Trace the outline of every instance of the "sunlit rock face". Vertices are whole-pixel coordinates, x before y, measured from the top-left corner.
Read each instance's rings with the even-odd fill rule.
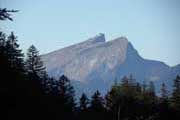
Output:
[[[147,84],[150,81],[154,81],[157,89],[156,90],[158,94],[161,83],[166,83],[169,89],[172,84],[172,80],[174,79],[177,74],[180,74],[180,67],[170,67],[164,63],[159,61],[149,60],[142,58],[134,48],[132,44],[124,37],[117,38],[113,40],[107,41],[105,39],[105,34],[99,34],[83,42],[46,54],[41,56],[44,63],[47,69],[49,75],[56,78],[64,74],[70,79],[71,79],[78,94],[84,92],[90,95],[97,89],[101,91],[102,93],[106,93],[115,80],[120,80],[123,76],[132,74],[136,80],[141,83],[146,80]]]
[[[83,82],[86,82],[87,78],[86,77],[88,76],[98,69],[100,73],[101,72],[104,72],[113,70],[118,64],[122,64],[125,61],[126,57],[126,52],[128,43],[127,39],[123,37],[107,42],[106,43],[104,34],[100,34],[90,39],[89,39],[84,42],[64,48],[50,53],[42,56],[42,58],[47,68],[47,71],[51,74],[49,75],[57,77],[63,74],[64,74],[70,78],[71,80],[75,80]],[[106,69],[102,68],[103,66],[107,68]]]

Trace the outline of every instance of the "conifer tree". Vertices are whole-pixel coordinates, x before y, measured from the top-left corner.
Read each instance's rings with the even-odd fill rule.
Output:
[[[10,93],[16,95],[20,93],[25,92],[24,88],[26,88],[24,79],[25,75],[24,62],[24,56],[21,49],[19,47],[18,41],[16,36],[15,36],[13,32],[11,32],[11,34],[6,38],[5,34],[1,33],[0,37],[1,39],[1,45],[0,47],[2,51],[0,53],[2,65],[2,72],[0,72],[4,74],[2,74],[3,76],[1,77],[7,79],[5,80],[4,81],[4,85],[9,92]],[[8,77],[7,75],[8,73]]]
[[[121,88],[120,84],[117,84],[117,83],[113,85],[111,89],[107,94],[105,98],[106,100],[106,108],[108,112],[108,119],[116,120],[118,115],[118,117],[120,116],[121,102],[122,102],[121,97]]]
[[[130,75],[130,78],[126,77],[126,76],[122,78],[121,88],[119,89],[121,89],[121,93],[123,96],[129,98],[127,97],[132,98],[133,98],[134,94],[136,94],[136,88],[135,83],[136,85],[135,81],[136,80],[132,78],[132,75]]]
[[[168,93],[168,91],[167,91],[165,83],[162,83],[161,88],[161,95],[160,99],[159,103],[160,101],[159,106],[159,112],[158,110],[160,119],[164,120],[168,120],[171,119],[169,116],[170,113],[169,108]]]
[[[59,78],[58,83],[58,87],[59,95],[58,93],[59,99],[59,103],[61,107],[60,110],[62,114],[63,118],[68,119],[72,119],[74,115],[73,112],[74,114],[75,106],[75,97],[74,99],[75,94],[74,89],[70,82],[70,81],[66,76],[63,75]]]
[[[32,95],[38,96],[42,94],[42,82],[45,78],[47,75],[45,69],[45,68],[41,59],[39,55],[39,52],[38,51],[34,45],[32,45],[28,48],[26,62],[26,67],[28,79],[29,84],[30,88],[29,90],[29,94]]]
[[[35,46],[33,45],[31,45],[28,49],[26,62],[26,66],[28,73],[29,74],[33,74],[31,75],[38,76],[40,78],[44,78],[45,74],[46,76],[45,68],[41,59],[39,55],[39,53]]]
[[[90,118],[93,119],[105,119],[105,118],[104,112],[105,113],[104,109],[105,111],[104,106],[104,100],[99,91],[97,90],[92,96],[90,104],[90,110],[91,114]]]
[[[6,35],[6,34],[0,31],[0,55],[2,56],[4,53],[5,49]]]
[[[86,120],[84,119],[89,120],[89,100],[85,93],[83,93],[80,98],[80,102],[79,105],[80,103],[79,107],[78,118],[80,120]]]
[[[80,110],[83,111],[87,111],[88,109],[89,100],[88,99],[85,93],[83,93],[80,99]]]
[[[94,110],[95,111],[101,111],[104,107],[103,98],[101,96],[100,92],[97,90],[93,95],[91,101],[90,108]]]
[[[172,95],[172,100],[174,107],[179,109],[180,111],[180,78],[179,74],[176,78],[175,80],[174,78],[174,82],[173,89],[174,87]]]
[[[4,72],[9,65],[8,64],[8,56],[6,54],[6,48],[5,50],[6,46],[5,47],[6,43],[6,34],[2,32],[0,32],[0,72],[3,73],[3,70]]]
[[[1,106],[5,106],[5,109],[2,111],[6,111],[6,109],[11,109],[11,115],[16,113],[19,109],[22,104],[21,100],[22,101],[25,100],[25,96],[27,92],[27,88],[25,78],[24,59],[24,57],[22,51],[19,47],[17,39],[13,32],[7,37],[6,36],[2,31],[0,34],[0,69],[1,77],[0,92],[2,100],[4,100],[3,104],[5,104]],[[18,106],[17,108],[13,107],[11,106]]]
[[[59,92],[60,94],[58,95],[62,96],[68,106],[69,104],[72,109],[73,111],[74,103],[74,96],[75,94],[73,86],[72,86],[70,81],[66,76],[62,75],[59,80],[59,85],[58,83],[59,87]]]
[[[149,86],[148,92],[151,97],[155,97],[155,87],[153,81],[150,81]]]
[[[161,91],[161,98],[162,100],[166,100],[168,97],[168,92],[165,84],[163,83],[162,82]]]
[[[23,54],[21,49],[19,49],[19,44],[17,43],[18,39],[17,41],[17,35],[16,37],[12,31],[11,33],[8,37],[7,41],[6,42],[6,53],[8,57],[9,63],[10,61],[11,67],[12,69],[22,71],[23,73],[24,69],[24,54]]]

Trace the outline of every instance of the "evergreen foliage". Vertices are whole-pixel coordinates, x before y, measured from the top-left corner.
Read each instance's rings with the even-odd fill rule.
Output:
[[[101,119],[106,120],[126,120],[124,119],[133,120],[169,120],[167,119],[179,120],[180,116],[179,104],[180,98],[180,78],[178,75],[175,79],[174,82],[172,95],[169,95],[165,84],[162,84],[161,89],[161,96],[156,96],[154,84],[155,83],[151,82],[147,85],[145,82],[142,84],[136,82],[132,75],[123,77],[120,83],[116,82],[112,87],[110,91],[103,97],[98,90],[94,93],[90,100],[84,93],[80,98],[79,103],[77,103],[74,89],[69,79],[63,74],[59,79],[50,78],[47,74],[44,66],[38,51],[34,45],[30,46],[27,53],[26,61],[24,61],[24,56],[17,42],[17,38],[13,32],[8,36],[1,32],[0,33],[0,69],[1,75],[0,94],[2,98],[1,108],[4,112],[3,116],[8,116],[8,119],[29,119],[60,120],[58,119],[65,120],[97,120]]]

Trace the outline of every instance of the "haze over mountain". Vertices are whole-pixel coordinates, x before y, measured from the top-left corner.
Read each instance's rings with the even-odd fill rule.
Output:
[[[124,37],[120,37],[110,41],[106,42],[105,35],[101,33],[101,34],[95,36],[83,42],[55,51],[49,53],[41,56],[44,63],[47,69],[49,75],[57,78],[63,74],[64,74],[71,80],[74,85],[76,90],[81,93],[84,92],[88,94],[92,94],[95,90],[99,89],[102,93],[106,93],[109,88],[111,87],[115,80],[119,81],[123,76],[132,74],[136,81],[141,83],[144,81],[148,83],[150,81],[154,81],[156,88],[156,92],[159,93],[159,86],[164,82],[171,90],[170,86],[172,86],[172,80],[177,76],[175,75],[180,74],[180,65],[175,66],[171,67],[162,62],[153,60],[149,60],[142,58],[134,48],[132,44]]]

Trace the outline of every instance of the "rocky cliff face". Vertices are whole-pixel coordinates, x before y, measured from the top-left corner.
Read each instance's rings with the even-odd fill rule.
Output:
[[[100,34],[83,42],[43,55],[42,54],[42,59],[45,65],[50,76],[56,77],[60,76],[64,74],[71,79],[76,88],[80,93],[85,92],[89,94],[93,92],[98,89],[103,93],[106,93],[107,91],[114,82],[114,80],[120,80],[123,76],[132,74],[136,78],[138,82],[147,81],[147,83],[150,81],[154,81],[158,92],[159,92],[159,87],[162,83],[166,83],[168,86],[172,86],[172,79],[174,79],[177,74],[180,74],[180,67],[170,67],[162,62],[158,61],[151,60],[147,60],[141,57],[128,40],[124,37],[122,37],[106,42],[104,34]]]

